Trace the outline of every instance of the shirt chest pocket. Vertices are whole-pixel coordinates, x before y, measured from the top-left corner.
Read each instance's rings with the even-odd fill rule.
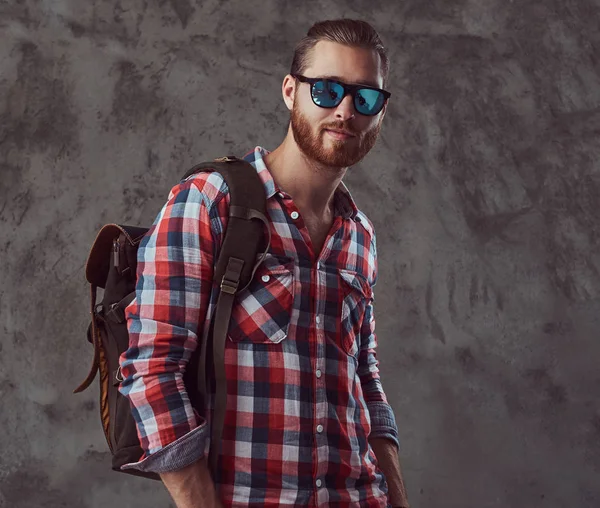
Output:
[[[342,290],[341,315],[340,324],[341,328],[340,332],[341,344],[345,352],[350,355],[355,356],[359,347],[359,336],[367,305],[372,300],[373,296],[372,289],[366,278],[359,273],[347,270],[339,270]]]
[[[257,270],[250,285],[236,296],[229,327],[229,339],[234,342],[271,343],[279,343],[287,337],[294,297],[293,261],[282,263],[269,257]]]

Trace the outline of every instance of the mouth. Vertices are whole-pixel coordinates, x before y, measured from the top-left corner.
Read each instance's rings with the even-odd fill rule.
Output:
[[[350,133],[347,131],[332,129],[325,129],[328,134],[335,139],[342,140],[350,139],[355,137],[355,135]]]

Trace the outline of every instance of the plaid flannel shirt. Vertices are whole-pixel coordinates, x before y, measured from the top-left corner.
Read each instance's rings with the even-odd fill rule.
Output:
[[[236,297],[225,352],[228,398],[217,483],[224,506],[337,506],[376,507],[387,505],[387,484],[367,439],[385,437],[398,444],[396,423],[379,379],[372,289],[378,277],[374,229],[367,217],[358,210],[343,182],[335,192],[335,221],[320,255],[312,251],[309,233],[291,197],[278,189],[262,158],[268,151],[258,146],[244,158],[255,167],[265,186],[272,240],[268,254],[248,288]],[[179,469],[207,455],[210,441],[210,407],[205,420],[192,408],[182,379],[187,363],[201,340],[206,340],[219,289],[211,280],[228,218],[229,191],[220,174],[204,172],[191,177],[175,186],[138,250],[136,297],[126,310],[130,346],[120,359],[124,379],[119,390],[130,400],[144,454],[139,462],[123,467],[160,473]]]

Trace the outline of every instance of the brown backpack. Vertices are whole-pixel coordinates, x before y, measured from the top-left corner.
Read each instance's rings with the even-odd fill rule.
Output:
[[[224,360],[225,342],[235,294],[247,287],[268,249],[270,236],[264,247],[264,225],[269,233],[266,215],[266,198],[263,185],[254,167],[247,162],[233,157],[225,157],[192,167],[182,179],[203,171],[216,171],[224,178],[230,193],[229,219],[219,257],[215,264],[213,283],[221,286],[208,341],[204,341],[193,356],[184,375],[185,386],[192,404],[199,414],[204,415],[209,388],[215,391],[214,409],[212,418],[209,463],[212,475],[216,478],[220,442],[226,407],[226,384]],[[102,425],[112,456],[112,470],[159,480],[159,474],[119,469],[122,465],[139,461],[143,453],[128,399],[119,393],[118,388],[122,380],[118,358],[130,346],[124,310],[135,297],[137,254],[138,247],[148,228],[108,224],[99,231],[90,251],[86,267],[86,277],[91,289],[91,320],[87,332],[88,341],[94,345],[94,354],[91,368],[86,378],[73,393],[81,392],[89,387],[99,371],[100,377],[100,408]],[[97,288],[104,289],[101,303],[96,304]],[[262,257],[256,261],[261,251]]]

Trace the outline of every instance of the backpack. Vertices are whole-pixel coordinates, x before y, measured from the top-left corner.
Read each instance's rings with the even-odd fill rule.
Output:
[[[233,157],[225,157],[193,166],[181,180],[201,171],[216,171],[223,177],[230,191],[229,219],[219,257],[215,263],[213,283],[221,286],[207,341],[202,341],[192,357],[184,375],[184,381],[191,403],[200,415],[205,415],[209,383],[215,394],[212,419],[209,464],[212,476],[216,478],[220,442],[226,407],[226,384],[224,358],[225,342],[235,294],[248,286],[256,270],[266,255],[270,242],[270,234],[266,217],[266,198],[263,185],[254,167],[247,162]],[[90,283],[91,297],[91,321],[87,330],[87,339],[95,348],[90,372],[74,393],[79,393],[88,388],[98,373],[100,380],[100,409],[102,426],[112,457],[112,470],[153,479],[160,480],[159,474],[128,469],[123,471],[119,468],[125,464],[139,461],[143,453],[128,399],[119,393],[118,388],[122,378],[118,358],[130,346],[124,308],[135,299],[137,252],[141,240],[150,229],[135,226],[108,224],[101,228],[91,248],[86,265],[86,279]],[[261,257],[257,260],[263,237],[263,225],[267,226],[269,237]],[[104,289],[101,302],[96,304],[97,288]]]

